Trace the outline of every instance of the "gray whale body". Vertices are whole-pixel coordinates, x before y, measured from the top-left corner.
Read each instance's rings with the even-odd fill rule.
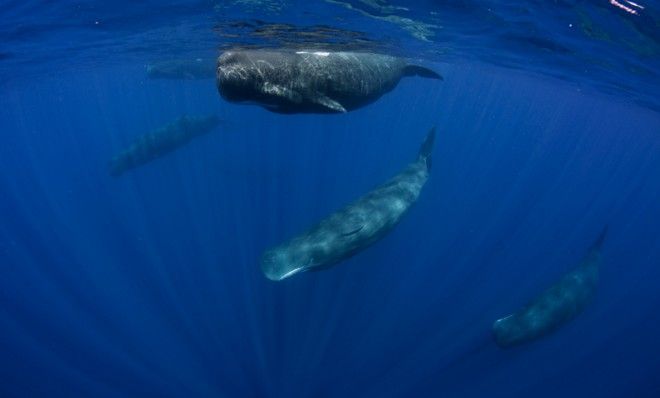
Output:
[[[279,281],[301,272],[325,269],[346,259],[364,249],[386,235],[401,219],[410,207],[417,199],[429,176],[433,143],[435,135],[435,127],[428,134],[420,149],[417,159],[396,176],[351,204],[331,215],[305,233],[281,245],[267,251],[262,255],[261,268],[265,276],[270,280]]]
[[[497,320],[493,326],[493,332],[496,343],[501,347],[505,348],[517,345],[537,339],[554,331],[574,318],[581,313],[591,300],[595,292],[598,279],[599,267],[601,259],[601,247],[607,232],[606,227],[577,267],[565,275],[555,284],[546,290],[517,312]]]
[[[273,112],[282,113],[342,113],[362,107],[376,100],[394,88],[402,77],[415,75],[436,79],[443,79],[440,75],[427,68],[407,63],[404,59],[392,56],[372,53],[277,50],[236,50],[224,52],[217,60],[217,86],[221,97],[231,102],[258,104]]]
[[[112,158],[109,165],[110,173],[113,177],[118,177],[127,171],[138,167],[158,158],[162,157],[187,144],[192,140],[197,137],[211,132],[220,122],[217,116],[213,115],[199,117],[183,116],[165,126],[138,137],[126,148]]]

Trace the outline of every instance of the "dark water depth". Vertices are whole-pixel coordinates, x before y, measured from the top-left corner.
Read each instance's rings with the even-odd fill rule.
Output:
[[[318,2],[306,6],[292,2],[169,2],[130,4],[86,2],[9,2],[0,6],[0,78],[0,351],[0,397],[654,397],[659,396],[660,335],[660,117],[658,113],[657,4],[647,4],[637,16],[603,1],[529,2],[525,9],[502,2],[450,1],[400,5],[380,1]],[[227,45],[300,41],[301,29],[311,45],[322,42],[414,56],[444,75],[444,82],[406,77],[393,91],[365,108],[339,115],[278,115],[257,107],[232,104],[221,100],[212,79],[148,80],[144,64],[161,59],[214,56]],[[415,158],[420,144],[433,124],[438,129],[430,178],[417,203],[389,236],[336,267],[272,283],[259,270],[261,252],[299,233],[394,175]],[[605,225],[609,226],[595,298],[580,316],[553,334],[532,343],[504,350],[491,337],[492,322],[520,307],[575,266]],[[113,179],[107,162],[141,136],[168,125],[184,115],[217,115],[220,126],[171,153]],[[583,27],[575,37],[549,28],[568,23]],[[399,18],[439,26],[425,28]]]

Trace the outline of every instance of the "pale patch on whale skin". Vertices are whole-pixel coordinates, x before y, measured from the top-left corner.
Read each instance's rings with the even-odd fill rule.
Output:
[[[297,51],[296,54],[310,54],[323,57],[326,57],[330,55],[330,52],[324,52],[318,51],[314,52],[302,51]]]
[[[417,160],[410,164],[400,173],[379,187],[373,190],[353,203],[334,213],[303,234],[294,238],[283,244],[266,251],[262,257],[261,268],[267,278],[274,281],[282,280],[302,272],[325,269],[346,259],[369,246],[387,234],[401,219],[417,199],[429,176],[431,161],[431,153],[435,132],[432,128],[423,144]]]

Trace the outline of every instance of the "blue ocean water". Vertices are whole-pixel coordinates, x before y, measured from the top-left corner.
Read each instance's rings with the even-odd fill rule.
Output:
[[[658,5],[653,2],[570,1],[514,3],[490,1],[326,1],[312,2],[239,0],[224,2],[5,2],[0,8],[0,298],[0,397],[655,397],[660,396],[660,315],[660,138]],[[145,66],[157,60],[210,58],[235,45],[359,49],[393,53],[419,61],[443,74],[444,82],[405,77],[394,90],[368,106],[343,115],[279,115],[256,106],[233,104],[220,99],[213,79],[161,80],[148,79]],[[274,282],[264,278],[258,265],[263,251],[299,233],[397,173],[414,158],[427,130],[437,126],[432,174],[419,199],[399,225],[380,242],[335,267]],[[575,266],[605,224],[609,227],[596,297],[579,317],[545,338],[511,349],[500,349],[491,338],[492,322],[522,306]],[[137,137],[185,115],[217,114],[221,127],[172,153],[115,179],[108,174],[108,160]]]

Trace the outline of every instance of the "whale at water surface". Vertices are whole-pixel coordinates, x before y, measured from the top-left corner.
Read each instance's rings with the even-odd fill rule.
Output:
[[[289,114],[294,113],[342,113],[362,107],[376,100],[394,88],[402,77],[415,75],[435,79],[443,79],[439,74],[425,67],[408,63],[405,59],[388,55],[362,52],[299,51],[289,50],[232,50],[224,53],[218,58],[216,75],[217,79],[217,87],[221,96],[229,102],[258,104],[273,112]]]

